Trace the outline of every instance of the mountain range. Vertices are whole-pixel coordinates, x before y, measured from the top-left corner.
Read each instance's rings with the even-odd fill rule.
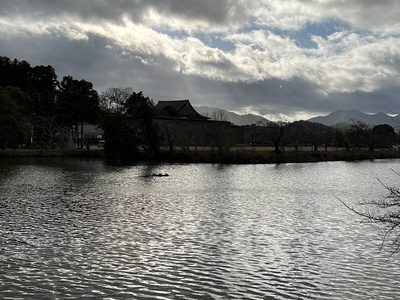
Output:
[[[198,107],[194,106],[195,110],[201,114],[210,117],[212,117],[213,113],[216,112],[222,112],[225,116],[227,121],[228,121],[236,125],[248,125],[255,124],[260,121],[268,121],[267,119],[263,117],[258,115],[250,114],[240,115],[223,109],[211,107],[203,106]]]
[[[320,116],[312,118],[306,121],[320,123],[329,126],[334,126],[339,125],[345,123],[351,123],[359,121],[371,126],[383,124],[387,124],[393,127],[400,127],[400,115],[392,116],[381,112],[374,114],[368,114],[361,112],[358,110],[353,109],[348,111],[340,110],[333,112],[326,116]]]
[[[320,116],[311,118],[305,121],[318,123],[329,126],[343,125],[359,121],[371,126],[383,124],[387,124],[395,128],[400,127],[400,115],[391,116],[382,112],[374,114],[367,114],[355,109],[346,111],[342,110],[335,111],[325,116]],[[226,120],[236,125],[248,125],[268,121],[267,119],[259,115],[249,114],[241,115],[218,108],[203,106],[194,108],[201,114],[211,117],[214,112],[222,112],[226,118]]]

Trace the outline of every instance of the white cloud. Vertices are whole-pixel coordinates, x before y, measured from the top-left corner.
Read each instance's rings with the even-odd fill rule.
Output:
[[[200,39],[193,37],[173,37],[142,24],[136,24],[126,17],[117,22],[90,23],[76,20],[70,17],[59,20],[54,19],[38,22],[24,21],[22,17],[12,25],[10,20],[2,21],[7,25],[5,31],[10,29],[39,34],[54,34],[67,36],[70,40],[88,40],[88,34],[94,34],[108,38],[122,54],[132,53],[132,57],[140,57],[143,64],[157,66],[157,57],[162,56],[170,60],[175,66],[172,71],[180,70],[184,73],[227,82],[255,82],[273,78],[284,80],[301,77],[316,83],[329,92],[334,91],[350,92],[355,91],[375,91],[387,79],[398,78],[399,38],[384,36],[361,35],[350,31],[337,32],[327,37],[312,36],[317,48],[310,50],[297,45],[295,40],[276,34],[271,31],[262,29],[238,33],[227,33],[223,39],[234,43],[234,50],[229,52],[205,45]],[[298,3],[294,5],[284,0],[278,9],[276,2],[269,5],[270,9],[278,11],[277,17],[284,12],[288,14],[293,10],[300,11],[305,10],[305,14],[297,14],[306,19],[310,13],[310,7]],[[295,19],[291,26],[302,23]],[[149,56],[145,60],[142,56]]]
[[[261,91],[251,101],[260,108],[263,101],[277,110],[285,103],[289,105],[290,99],[296,99],[298,91],[303,87],[302,95],[318,101],[318,106],[332,95],[358,93],[371,93],[396,89],[400,83],[400,26],[398,17],[400,10],[400,0],[354,0],[350,1],[326,0],[295,1],[291,0],[199,0],[187,1],[183,0],[87,1],[65,1],[3,0],[0,16],[0,50],[6,48],[14,40],[34,41],[38,39],[78,42],[86,42],[86,47],[98,55],[97,60],[112,54],[120,69],[113,73],[134,76],[125,61],[135,61],[135,68],[141,67],[138,76],[141,83],[150,82],[149,77],[159,72],[179,82],[189,78],[192,86],[196,80],[203,85],[205,80],[212,80],[227,86],[236,83],[242,89],[255,85]],[[60,48],[56,52],[58,59],[67,61],[73,55],[75,60],[83,62],[78,53],[71,53],[71,48]],[[15,50],[1,55],[16,55],[25,46],[15,45]],[[213,37],[230,44],[229,48],[213,43]],[[338,26],[327,32],[322,31],[327,24]],[[299,40],[299,34],[310,43],[307,47]],[[100,78],[101,71],[94,75],[102,83],[108,78]],[[303,33],[311,26],[315,27],[311,33]],[[223,95],[212,94],[217,98],[226,99]],[[96,45],[96,38],[105,41]],[[261,89],[261,83],[269,87]],[[273,104],[278,98],[281,104]],[[47,64],[45,55],[42,63]],[[34,58],[40,54],[33,53]],[[83,67],[76,65],[77,70]]]
[[[253,12],[257,22],[261,26],[273,27],[286,30],[299,30],[307,24],[313,24],[322,22],[333,19],[350,24],[353,28],[389,34],[399,34],[400,22],[398,17],[400,9],[400,2],[396,0],[383,0],[379,1],[371,0],[354,0],[350,1],[336,0],[312,0],[302,1],[282,0],[278,1],[270,0],[259,1],[259,9]]]

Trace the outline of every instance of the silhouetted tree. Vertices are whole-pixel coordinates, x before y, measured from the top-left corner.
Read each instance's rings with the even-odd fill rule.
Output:
[[[32,69],[29,63],[25,60],[19,61],[15,58],[12,62],[12,70],[10,76],[11,82],[10,86],[18,87],[19,88],[25,92],[31,92],[32,90]]]
[[[45,66],[41,65],[42,66],[35,66],[32,70],[32,90],[37,93],[41,93],[45,92],[54,93],[58,85],[57,74],[56,76],[55,70],[52,66],[48,65],[49,66]]]
[[[138,93],[133,92],[126,102],[125,106],[127,115],[138,123],[140,127],[140,136],[143,148],[147,152],[152,155],[155,155],[159,152],[160,144],[159,138],[157,132],[157,126],[154,120],[154,104],[153,100],[148,97],[144,96],[142,91]]]
[[[59,134],[61,130],[61,124],[58,122],[60,118],[57,118],[57,105],[55,95],[55,93],[46,90],[40,93],[36,93],[33,98],[33,115],[32,119],[33,135],[33,139],[37,146],[45,146],[47,149],[53,146],[55,142],[57,134]]]
[[[100,94],[99,102],[99,106],[101,110],[108,112],[120,112],[124,111],[127,100],[133,93],[133,88],[129,87],[119,88],[111,87],[105,91]]]
[[[120,112],[115,113],[107,113],[103,118],[101,126],[104,131],[103,137],[105,140],[105,145],[104,149],[107,156],[114,158],[123,158],[123,159],[136,157],[139,152],[138,147],[139,141],[139,137],[138,127],[136,123],[131,120],[127,115]]]
[[[40,103],[39,99],[48,99],[50,92],[53,103],[56,89],[58,83],[57,76],[53,67],[49,65],[47,66],[37,66],[32,68],[28,61],[11,60],[7,57],[0,57],[0,86],[5,87],[10,87],[9,93],[14,93],[10,96],[18,106],[18,110],[22,117],[20,125],[27,131],[30,131],[30,138],[23,144],[28,144],[32,141],[42,141],[45,129],[40,126],[47,124],[49,119],[54,119],[54,113],[48,115],[49,107],[53,106],[49,103]]]
[[[270,133],[269,137],[272,142],[274,146],[274,151],[276,154],[280,154],[282,151],[281,143],[285,128],[285,124],[284,124],[281,122],[270,122],[269,129],[270,127]]]
[[[333,128],[318,123],[305,121],[297,121],[286,125],[285,139],[288,143],[292,145],[297,149],[301,145],[310,145],[316,152],[320,146],[324,146],[326,151],[328,146],[332,142],[334,130]]]
[[[222,123],[222,122],[212,122],[206,127],[205,134],[205,140],[207,144],[211,145],[212,149],[216,148],[220,156],[222,157],[229,153],[230,149],[232,148],[236,141],[235,135],[232,129],[231,122],[226,122]]]
[[[28,121],[30,108],[28,95],[17,88],[11,87],[0,88],[0,148],[4,149],[5,147],[16,148],[22,144],[26,143],[29,137],[29,125]]]
[[[227,113],[225,111],[221,110],[214,110],[212,113],[211,118],[212,120],[221,121],[228,121]]]
[[[369,132],[369,126],[366,124],[360,121],[353,121],[353,125],[352,123],[345,131],[343,135],[343,140],[345,144],[347,152],[348,151],[355,150],[359,150],[364,146],[366,146],[370,137]]]
[[[36,93],[40,93],[46,91],[52,92],[56,89],[58,81],[57,80],[57,76],[53,67],[49,65],[47,66],[37,66],[32,68],[28,62],[24,60],[20,61],[16,59],[11,60],[7,57],[0,56],[0,87],[4,87],[11,86],[20,88],[23,91],[27,93],[32,97]]]
[[[78,147],[83,148],[83,126],[84,122],[94,123],[99,103],[97,91],[94,90],[92,83],[85,80],[76,80],[71,76],[65,76],[59,85],[58,102],[58,114],[61,119],[62,123],[67,126],[74,127],[77,134],[78,132],[78,127],[80,124],[80,141],[76,137]]]
[[[369,150],[372,151],[376,148],[391,148],[396,139],[396,136],[395,131],[393,127],[387,124],[380,124],[382,125],[377,125],[372,128],[370,136],[369,146]]]
[[[104,114],[103,120],[101,126],[104,129],[105,147],[106,154],[111,157],[133,158],[139,153],[139,147],[143,147],[144,151],[151,155],[156,155],[159,150],[160,144],[156,125],[153,121],[153,116],[154,106],[153,101],[149,98],[144,96],[142,91],[138,93],[132,92],[128,98],[121,104],[123,108],[116,111]]]
[[[289,146],[294,147],[294,151],[298,151],[301,146],[305,146],[306,144],[306,135],[305,131],[301,128],[296,125],[300,125],[295,123],[297,123],[298,122],[294,122],[289,124],[286,126],[286,131],[284,139],[285,139],[285,143]]]
[[[13,71],[13,67],[10,58],[4,56],[0,56],[0,87],[13,86],[13,78],[9,75],[11,75]]]

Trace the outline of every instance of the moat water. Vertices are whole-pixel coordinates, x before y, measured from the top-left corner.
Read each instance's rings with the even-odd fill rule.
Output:
[[[398,175],[390,169],[400,171],[400,160],[384,160],[360,162],[331,162],[307,164],[253,165],[168,164],[154,166],[143,164],[128,166],[112,165],[100,160],[27,158],[0,160],[0,299],[7,299],[398,299],[400,295],[400,254],[391,256],[392,246],[387,242],[381,250],[382,234],[378,225],[362,223],[359,217],[345,208],[338,198],[354,206],[358,201],[382,198],[388,193],[379,181],[396,186],[400,183]],[[169,176],[147,176],[161,173]]]

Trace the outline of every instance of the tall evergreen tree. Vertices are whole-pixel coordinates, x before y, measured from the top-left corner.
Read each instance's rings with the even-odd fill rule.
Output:
[[[65,126],[74,128],[75,130],[77,143],[79,148],[83,148],[83,128],[84,122],[94,123],[99,105],[99,99],[97,91],[93,89],[92,83],[85,80],[77,80],[70,76],[65,76],[59,85],[58,100],[58,115],[61,121]],[[78,139],[78,126],[80,126],[80,139]]]
[[[159,150],[159,139],[157,133],[157,129],[153,120],[153,110],[154,106],[153,101],[149,98],[144,96],[142,92],[137,93],[132,92],[128,98],[121,104],[122,108],[117,110],[106,112],[103,118],[102,126],[104,130],[105,143],[105,149],[107,156],[123,158],[135,158],[139,152],[139,147],[142,147],[149,155],[153,156],[157,154]]]
[[[30,130],[29,115],[30,109],[29,96],[18,88],[12,87],[8,87],[6,88],[0,88],[0,148],[16,148],[29,140]]]

